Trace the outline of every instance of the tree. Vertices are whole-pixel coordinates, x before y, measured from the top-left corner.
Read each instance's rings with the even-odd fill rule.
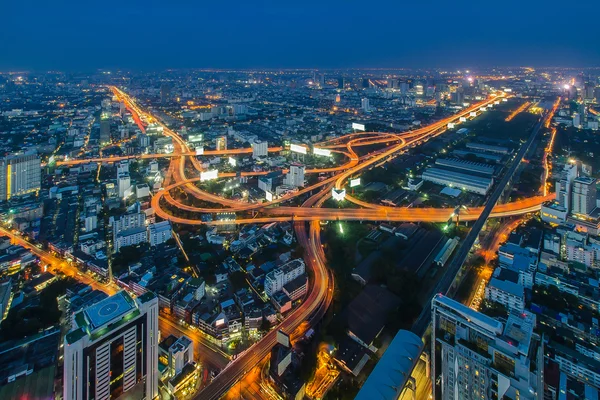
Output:
[[[263,319],[261,323],[260,329],[262,332],[266,332],[270,331],[271,325],[270,321],[268,319],[264,318]]]
[[[246,276],[244,272],[240,271],[235,271],[229,275],[229,279],[235,291],[249,287],[248,286],[248,284],[246,280]]]
[[[6,319],[0,324],[0,339],[5,340],[17,340],[37,333],[59,323],[61,315],[58,305],[57,298],[65,293],[67,288],[77,282],[72,278],[63,278],[55,281],[42,290],[39,296],[39,305],[27,307],[19,307],[11,309],[8,314]]]

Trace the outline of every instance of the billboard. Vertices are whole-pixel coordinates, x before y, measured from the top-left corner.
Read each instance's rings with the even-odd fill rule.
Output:
[[[502,98],[503,103],[504,102],[507,102],[509,100],[506,98]]]
[[[307,154],[307,150],[306,147],[294,144],[290,144],[290,149],[292,152],[296,152],[302,154]]]
[[[494,105],[499,105],[500,103],[500,101],[494,101]]]
[[[228,162],[231,166],[235,167],[237,164],[237,162],[235,158],[231,157],[228,158]]]
[[[196,155],[203,155],[204,153],[204,148],[202,147],[198,147],[195,149]]]
[[[461,122],[466,122],[467,118],[465,117],[460,117],[459,120]]]
[[[345,189],[337,189],[333,188],[332,191],[332,198],[337,201],[341,201],[345,199],[346,191]]]
[[[203,141],[203,135],[201,134],[192,134],[188,136],[188,142],[193,143],[199,142]]]
[[[273,201],[273,194],[271,192],[267,191],[265,192],[266,194],[266,200],[270,202]]]
[[[476,117],[477,116],[477,112],[470,112],[470,116],[472,117]]]
[[[352,123],[352,129],[355,130],[365,131],[365,125],[363,124],[356,123]]]
[[[488,110],[487,109],[486,107],[482,107],[481,106],[480,111],[484,112]]]
[[[205,181],[216,179],[218,178],[218,170],[214,169],[216,170],[212,170],[202,171],[200,175],[200,180],[204,182]]]
[[[447,126],[448,129],[454,129],[455,127],[455,123],[448,123]]]
[[[361,180],[360,177],[355,179],[350,180],[350,185],[351,189],[353,187],[359,186],[361,184]]]
[[[331,156],[331,150],[316,148],[317,147],[313,148],[313,152],[315,155],[326,156],[328,157]]]

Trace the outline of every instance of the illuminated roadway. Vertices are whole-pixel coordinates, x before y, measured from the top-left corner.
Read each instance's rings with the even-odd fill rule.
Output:
[[[163,197],[173,206],[182,210],[201,213],[224,211],[230,212],[256,210],[287,201],[292,198],[312,191],[331,182],[335,182],[336,188],[341,189],[348,178],[362,170],[383,161],[387,158],[395,155],[410,145],[415,145],[445,132],[448,123],[452,122],[496,101],[497,97],[493,97],[489,99],[472,106],[451,117],[442,120],[423,128],[407,132],[397,139],[400,143],[390,147],[355,165],[347,165],[333,170],[342,172],[315,184],[270,202],[256,203],[243,203],[238,201],[228,200],[220,196],[201,191],[193,183],[200,181],[200,177],[187,180],[177,180],[171,185],[167,186],[153,197],[152,207],[160,217],[179,223],[186,223],[195,225],[201,223],[194,219],[176,218],[162,209],[160,201]],[[185,205],[173,199],[169,192],[177,187],[182,186],[192,189],[189,193],[202,200],[219,204],[229,208],[221,209]],[[357,159],[356,153],[352,150],[353,144],[358,138],[350,141],[344,145],[351,156],[351,163]],[[323,172],[318,169],[310,172]],[[357,212],[361,210],[353,210],[350,212]]]
[[[445,268],[446,272],[438,282],[432,292],[431,297],[439,293],[447,294],[451,287],[459,271],[463,265],[484,224],[491,215],[492,211],[500,197],[511,180],[514,174],[539,132],[541,128],[546,126],[547,121],[551,120],[560,102],[560,97],[554,105],[553,109],[544,116],[539,121],[534,127],[527,141],[522,145],[508,168],[488,199],[483,209],[458,249],[452,260]],[[431,308],[425,306],[413,326],[412,331],[419,336],[423,336],[430,323],[431,317]]]
[[[41,249],[34,244],[9,230],[0,227],[0,234],[7,236],[11,239],[11,243],[22,246],[27,249],[41,260],[45,264],[50,264],[49,271],[60,271],[66,275],[74,278],[80,282],[89,285],[92,289],[102,291],[110,295],[117,293],[121,288],[114,283],[102,284],[86,273],[82,273],[75,265],[56,255],[51,252]],[[195,359],[202,362],[206,362],[215,368],[221,369],[225,367],[229,361],[229,356],[224,353],[213,343],[208,340],[201,332],[184,327],[176,323],[172,320],[162,315],[159,318],[159,328],[163,337],[173,334],[179,335],[183,334],[191,338],[195,344],[194,348],[196,355]]]
[[[204,191],[194,184],[201,178],[186,179],[185,163],[188,158],[197,172],[202,170],[199,161],[180,136],[138,108],[129,96],[113,87],[115,93],[131,112],[144,116],[147,121],[155,121],[163,126],[165,135],[173,138],[174,152],[170,155],[171,163],[164,183],[165,189],[160,191],[153,197],[152,205],[157,215],[176,223],[197,225],[203,223],[198,219],[190,219],[173,216],[163,209],[161,199],[165,200],[171,207],[194,212],[232,212],[258,210],[265,216],[229,221],[214,221],[210,224],[254,223],[293,220],[299,244],[307,250],[306,264],[313,277],[304,302],[289,315],[277,328],[292,333],[306,320],[317,321],[327,308],[331,299],[332,278],[325,265],[325,258],[320,241],[319,220],[365,220],[446,222],[453,213],[453,209],[411,208],[394,208],[372,205],[363,209],[323,209],[319,207],[330,193],[329,189],[334,186],[340,190],[348,179],[368,167],[380,164],[402,152],[409,146],[415,146],[445,132],[448,124],[499,101],[500,96],[489,98],[462,111],[452,117],[443,119],[428,126],[401,134],[375,133],[353,134],[320,144],[324,148],[346,148],[349,162],[345,165],[324,170],[312,170],[313,173],[338,173],[314,185],[270,202],[250,204],[224,198]],[[229,364],[196,398],[216,399],[223,395],[229,387],[267,355],[276,341],[276,330],[272,330],[260,341]],[[507,216],[536,211],[547,197],[537,197],[495,207],[492,216]],[[182,204],[171,196],[170,191],[181,186],[186,192],[201,200],[218,204],[220,208],[202,208]],[[352,146],[397,142],[391,146],[359,160]],[[270,207],[301,195],[318,190],[302,207]],[[468,214],[462,216],[462,220],[476,220],[484,209],[471,209]],[[236,154],[237,151],[250,153],[251,149],[221,150],[220,155]],[[308,234],[304,221],[310,221]]]

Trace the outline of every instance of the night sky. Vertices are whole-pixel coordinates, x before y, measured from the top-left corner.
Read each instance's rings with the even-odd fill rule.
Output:
[[[531,66],[600,66],[600,1],[511,0],[507,1],[396,1],[312,0],[292,1],[188,0],[138,1],[42,0],[34,1],[0,0],[0,70],[92,70],[98,68],[117,68],[147,70],[171,68],[262,68],[461,67],[526,65]]]

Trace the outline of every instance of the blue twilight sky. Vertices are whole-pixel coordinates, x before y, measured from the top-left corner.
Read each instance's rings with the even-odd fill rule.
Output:
[[[535,66],[600,66],[600,0],[557,1],[553,0],[510,0],[506,1],[422,0],[418,1],[348,0],[255,1],[249,0],[118,0],[0,0],[0,70],[36,69],[89,70],[100,68],[158,69],[171,68],[276,68],[309,67],[332,68],[361,67],[449,67],[530,65]]]

